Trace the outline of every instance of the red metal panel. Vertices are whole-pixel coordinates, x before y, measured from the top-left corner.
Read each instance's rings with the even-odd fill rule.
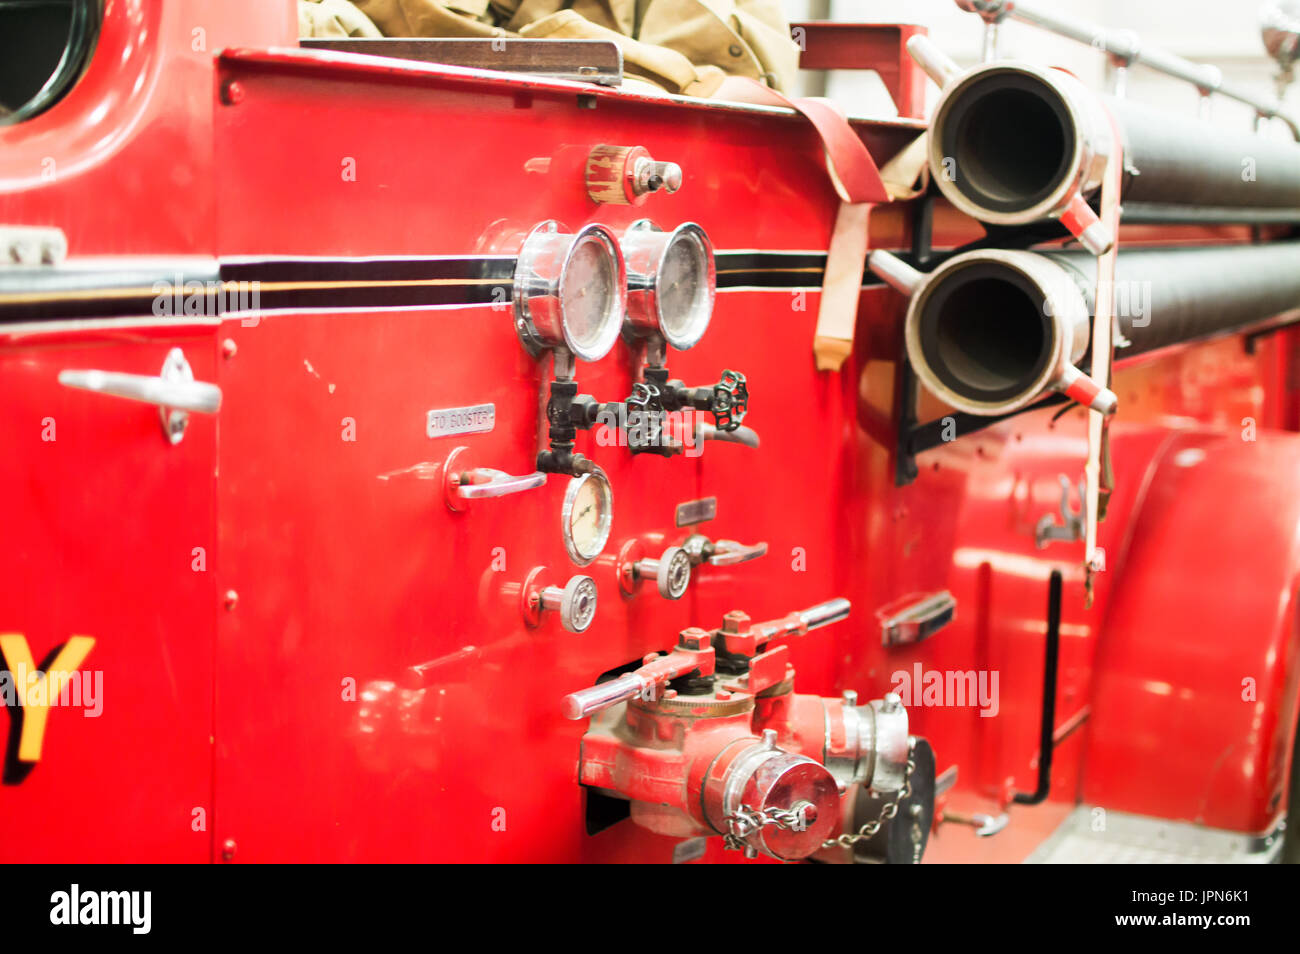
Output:
[[[562,582],[571,571],[556,534],[562,479],[541,491],[476,505],[470,514],[448,514],[428,473],[460,439],[425,439],[422,414],[430,408],[495,401],[498,431],[469,440],[477,465],[527,471],[535,445],[540,369],[518,347],[508,314],[484,307],[426,313],[266,317],[255,329],[227,323],[239,354],[229,365],[222,449],[223,582],[242,594],[221,641],[218,784],[221,834],[239,843],[239,858],[580,857],[581,794],[572,777],[579,727],[559,719],[558,695],[591,683],[600,672],[671,644],[677,629],[737,606],[766,617],[835,595],[844,580],[818,571],[790,577],[787,535],[804,533],[817,560],[830,562],[828,515],[817,494],[770,494],[795,476],[763,469],[753,450],[710,444],[699,461],[632,458],[621,448],[592,448],[616,489],[615,543],[641,536],[662,547],[686,535],[672,524],[675,503],[719,490],[720,514],[705,532],[773,543],[772,557],[730,569],[704,567],[682,604],[665,604],[647,587],[630,600],[618,595],[609,558],[593,567],[603,604],[593,629],[576,638],[550,623],[534,633],[485,590],[546,563]],[[824,248],[835,204],[812,133],[786,115],[727,109],[686,109],[638,97],[601,96],[594,114],[580,107],[572,89],[536,82],[522,101],[519,85],[404,67],[345,68],[310,57],[228,56],[226,79],[240,82],[241,102],[219,111],[223,254],[463,253],[489,246],[503,210],[517,229],[552,216],[573,227],[593,220],[619,227],[646,213],[669,226],[688,219],[704,224],[718,248]],[[814,378],[810,352],[815,292],[740,290],[720,293],[713,328],[698,349],[670,356],[670,369],[690,382],[714,380],[724,365],[747,372],[758,409],[751,419],[773,451],[808,468],[841,430],[845,403]],[[591,205],[579,174],[588,149],[599,142],[634,143],[683,165],[685,186],[642,209]],[[410,666],[473,647],[449,663],[419,708],[437,723],[407,738],[388,719],[383,742],[357,728],[357,706],[339,702],[341,680],[394,681]],[[577,369],[581,388],[605,400],[629,392],[632,358],[622,345],[609,359]],[[425,151],[392,144],[424,142],[428,115],[441,115],[440,137],[494,148],[442,151],[434,167]],[[291,526],[301,542],[281,553],[241,527]],[[275,381],[285,412],[255,414],[257,382]],[[283,832],[278,818],[292,810],[303,820],[300,832]],[[319,146],[307,160],[287,147],[310,136]],[[466,183],[483,183],[483,201],[463,202]],[[341,440],[344,416],[357,420],[358,441]],[[825,666],[809,661],[807,679],[829,682]],[[495,809],[506,809],[507,833],[490,827]],[[363,815],[378,800],[393,807],[379,819]],[[329,462],[304,476],[293,461]],[[508,570],[489,572],[498,547]],[[637,857],[636,838],[616,855]],[[447,816],[469,819],[449,831]]]
[[[0,553],[0,630],[25,635],[36,665],[74,634],[96,640],[81,669],[103,687],[98,704],[50,708],[41,759],[29,767],[9,763],[0,799],[6,837],[0,840],[0,861],[206,861],[210,859],[212,822],[211,765],[216,544],[214,518],[215,420],[193,414],[183,441],[174,447],[163,436],[157,407],[61,387],[56,380],[59,370],[88,368],[156,375],[170,347],[182,347],[198,380],[213,380],[213,326],[196,330],[128,331],[97,341],[78,334],[48,337],[29,345],[10,336],[0,348],[0,402],[9,409],[0,422],[0,442],[16,465],[0,469],[6,545]]]

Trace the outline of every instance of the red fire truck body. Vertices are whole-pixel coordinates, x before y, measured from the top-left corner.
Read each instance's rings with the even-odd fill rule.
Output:
[[[4,861],[743,861],[719,839],[624,818],[602,828],[583,761],[594,723],[564,717],[562,698],[673,646],[688,627],[716,630],[732,610],[762,621],[841,597],[853,606],[846,619],[786,640],[797,692],[830,700],[902,691],[910,733],[932,745],[941,792],[924,813],[926,861],[1023,861],[1081,805],[1250,837],[1278,837],[1296,736],[1300,446],[1294,332],[1234,336],[1164,349],[1119,366],[1111,451],[1116,489],[1099,532],[1107,562],[1086,608],[1080,541],[1038,543],[1040,521],[1061,524],[1061,474],[1074,486],[1087,450],[1087,412],[1070,404],[1034,410],[915,454],[916,479],[898,485],[903,297],[879,281],[862,288],[853,353],[839,371],[817,371],[811,350],[826,252],[838,205],[815,130],[793,110],[657,96],[565,81],[298,47],[293,2],[110,0],[86,75],[53,109],[0,130],[0,226],[57,227],[67,238],[66,269],[168,276],[211,271],[259,280],[263,308],[186,315],[184,288],[159,310],[113,307],[125,293],[52,286],[50,302],[9,294],[0,326],[0,497],[5,503],[0,632],[23,636],[38,666],[76,635],[94,639],[80,672],[101,674],[99,709],[50,706],[38,760],[15,756],[29,712],[14,704],[0,810]],[[672,374],[692,384],[743,371],[757,446],[708,440],[695,455],[635,455],[580,433],[576,446],[607,473],[615,507],[609,544],[586,568],[573,565],[560,534],[567,477],[507,496],[460,500],[450,474],[476,469],[533,472],[551,363],[521,347],[511,307],[449,279],[445,301],[417,304],[351,269],[359,260],[509,259],[538,222],[623,229],[646,217],[666,229],[698,222],[716,250],[718,291],[711,324],[697,348],[667,354]],[[158,408],[60,384],[70,368],[156,376],[174,348],[222,395],[218,414],[191,414],[179,443],[161,434]],[[904,117],[851,123],[880,166],[922,132],[923,77],[901,46],[916,27],[852,27],[854,63],[880,70]],[[592,148],[635,145],[682,168],[682,188],[636,206],[593,202],[583,175]],[[662,599],[652,579],[628,584],[624,567],[695,535],[768,547],[761,559],[695,567],[683,599]],[[1062,574],[1050,789],[1038,805],[1013,802],[1038,787],[1051,573]],[[945,590],[957,608],[949,624],[917,642],[882,642],[881,610]],[[626,340],[574,374],[583,393],[620,400],[638,380],[637,349]],[[594,579],[599,604],[589,628],[575,634],[532,596],[577,574]],[[917,199],[870,210],[870,248],[913,248]],[[1127,228],[1125,244],[1249,242],[1247,228]],[[931,245],[948,250],[980,237],[980,225],[938,201]],[[942,679],[997,676],[988,700],[925,696],[926,674]],[[429,412],[493,406],[491,429],[440,435]],[[982,838],[962,817],[1007,813],[1005,830]],[[923,395],[921,421],[945,413]]]

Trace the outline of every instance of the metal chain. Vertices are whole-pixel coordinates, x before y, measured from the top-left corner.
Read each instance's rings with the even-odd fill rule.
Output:
[[[892,820],[897,814],[901,802],[911,794],[910,779],[915,768],[914,754],[915,742],[909,744],[907,763],[902,786],[892,799],[884,804],[877,818],[861,826],[855,834],[842,834],[836,838],[824,842],[822,848],[838,847],[851,848],[861,841],[875,836],[887,821]]]
[[[744,840],[754,832],[765,827],[775,827],[782,830],[804,831],[807,827],[805,809],[808,803],[801,803],[789,809],[770,808],[761,811],[743,804],[733,813],[724,817],[729,829],[724,835],[724,847],[728,849],[743,850],[747,847]]]

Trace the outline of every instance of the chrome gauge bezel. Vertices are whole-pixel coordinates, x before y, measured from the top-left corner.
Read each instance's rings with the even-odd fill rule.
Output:
[[[688,351],[702,338],[710,323],[716,299],[716,264],[712,245],[703,229],[697,223],[687,222],[667,233],[647,218],[632,224],[622,236],[622,249],[626,265],[628,285],[626,331],[633,336],[659,335],[675,350]],[[665,317],[658,285],[669,250],[682,241],[693,243],[704,255],[703,297],[697,296],[691,306],[693,313],[684,330],[674,332]]]
[[[529,233],[520,250],[514,272],[513,300],[517,333],[530,350],[563,348],[582,360],[590,362],[600,360],[612,349],[618,338],[627,304],[626,268],[621,246],[614,233],[603,225],[590,224],[572,233],[554,219],[540,224]],[[576,338],[570,327],[572,303],[563,300],[564,283],[575,254],[582,246],[595,242],[607,252],[613,265],[613,282],[606,311],[600,322],[598,334],[586,341]]]
[[[612,527],[613,505],[612,488],[604,471],[597,467],[588,473],[572,478],[566,491],[562,508],[561,521],[562,537],[566,551],[571,561],[578,566],[587,566],[599,557],[607,545]],[[597,527],[597,543],[594,552],[586,553],[580,549],[573,535],[571,522],[578,497],[584,485],[591,480],[604,501],[603,513]]]

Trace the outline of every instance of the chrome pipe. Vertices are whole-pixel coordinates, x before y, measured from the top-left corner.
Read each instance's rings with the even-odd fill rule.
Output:
[[[1024,408],[1051,390],[1061,391],[1106,414],[1115,409],[1116,397],[1078,370],[1090,344],[1091,317],[1095,312],[1096,258],[1084,251],[1052,252],[981,250],[956,255],[925,276],[910,300],[905,323],[905,341],[910,365],[927,388],[951,406],[973,414],[993,416]],[[1300,241],[1260,245],[1132,250],[1118,253],[1112,295],[1119,336],[1118,358],[1247,328],[1300,305]]]
[[[1205,207],[1213,222],[1300,222],[1300,145],[1247,133],[1226,135],[1223,130],[1196,119],[1177,118],[1133,101],[1093,93],[1066,72],[1010,61],[978,66],[959,75],[944,87],[934,113],[927,149],[933,177],[948,200],[963,212],[992,225],[1018,225],[1062,216],[1083,198],[1096,196],[1113,144],[1112,115],[1121,137],[1124,161],[1122,196],[1124,207],[1148,210],[1175,205],[1190,219],[1196,207]]]

